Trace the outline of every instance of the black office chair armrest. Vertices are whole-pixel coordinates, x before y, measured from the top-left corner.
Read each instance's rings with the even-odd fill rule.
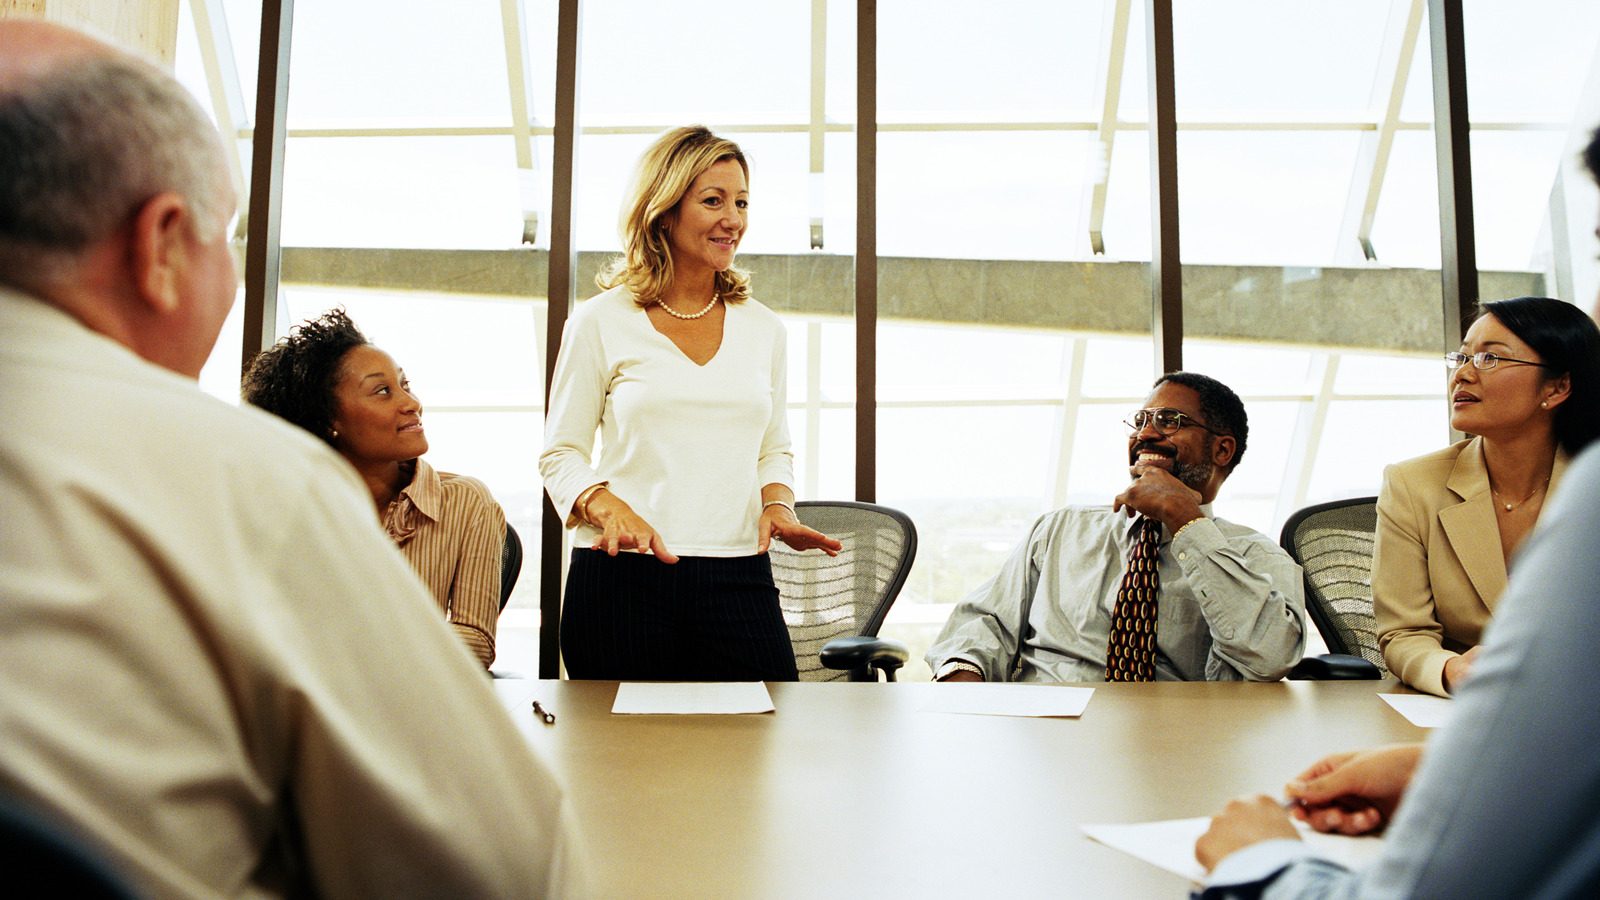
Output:
[[[829,669],[851,670],[851,680],[876,681],[875,675],[870,671],[869,666],[882,671],[887,681],[896,681],[895,672],[909,660],[909,648],[903,643],[895,640],[872,636],[856,636],[837,638],[827,643],[820,652],[820,662]]]
[[[1358,656],[1342,654],[1324,654],[1316,657],[1306,657],[1296,664],[1287,677],[1291,680],[1379,680],[1382,676],[1381,670],[1370,661]]]

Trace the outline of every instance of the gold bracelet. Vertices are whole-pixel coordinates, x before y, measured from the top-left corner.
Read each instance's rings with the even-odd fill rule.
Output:
[[[589,517],[588,506],[598,492],[608,486],[609,482],[602,482],[592,486],[581,493],[575,502],[574,507],[581,522],[592,525],[596,524]]]
[[[1205,516],[1201,516],[1187,522],[1174,533],[1172,540],[1175,541],[1183,532],[1196,523],[1204,520]]]
[[[780,505],[788,509],[792,514],[798,516],[794,506],[791,502],[779,499],[764,502],[762,508],[763,512],[767,508],[774,505]]]

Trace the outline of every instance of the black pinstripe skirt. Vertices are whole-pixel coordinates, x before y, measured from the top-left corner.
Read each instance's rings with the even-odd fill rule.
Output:
[[[669,565],[647,554],[620,553],[614,558],[597,549],[573,549],[560,627],[561,648],[568,675],[575,679],[661,681],[796,681],[797,669],[767,554],[738,557],[684,557]]]

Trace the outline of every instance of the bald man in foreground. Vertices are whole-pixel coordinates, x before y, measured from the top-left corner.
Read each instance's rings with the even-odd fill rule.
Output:
[[[7,535],[0,549],[0,678],[0,794],[80,838],[142,897],[539,897],[573,892],[576,870],[565,851],[559,789],[496,701],[477,663],[438,620],[432,599],[372,519],[369,497],[349,467],[318,441],[268,415],[208,399],[194,383],[236,295],[237,277],[226,229],[235,207],[216,132],[194,101],[170,76],[136,58],[70,30],[30,20],[0,20],[0,472],[0,513]]]

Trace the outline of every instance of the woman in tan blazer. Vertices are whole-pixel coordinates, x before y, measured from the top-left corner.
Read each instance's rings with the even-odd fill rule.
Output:
[[[1536,523],[1546,497],[1558,486],[1567,461],[1600,433],[1600,330],[1579,308],[1556,299],[1525,298],[1484,302],[1458,353],[1446,355],[1454,371],[1450,391],[1452,427],[1474,437],[1437,452],[1386,467],[1377,507],[1378,521],[1373,577],[1374,608],[1380,647],[1390,670],[1410,687],[1445,696],[1466,676],[1484,629],[1506,583],[1509,560]]]

